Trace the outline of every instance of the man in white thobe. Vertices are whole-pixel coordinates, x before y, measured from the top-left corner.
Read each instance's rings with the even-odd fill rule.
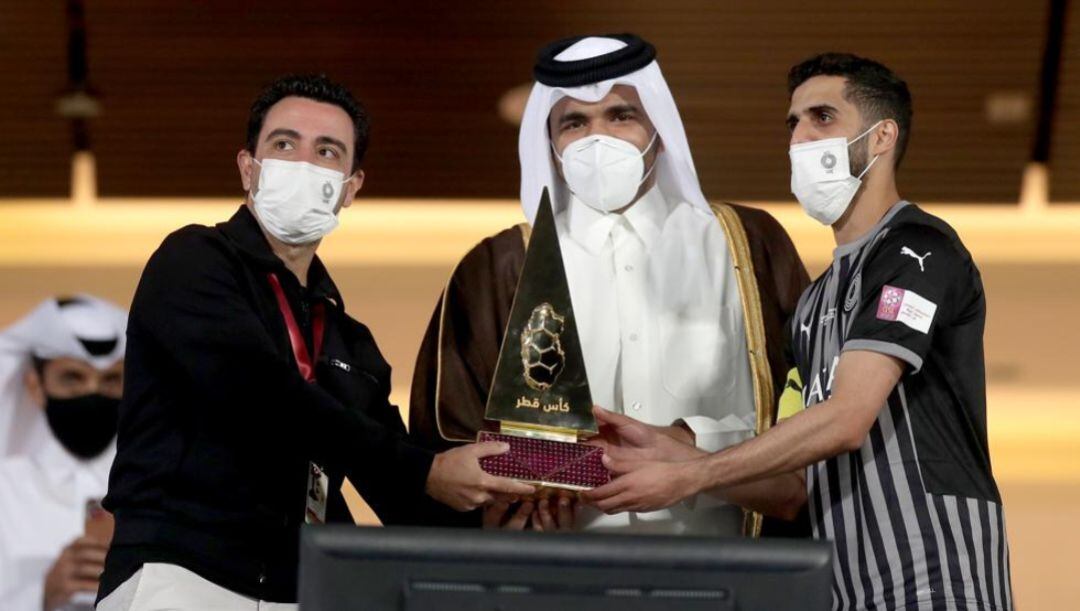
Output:
[[[117,405],[121,396],[126,312],[107,302],[84,294],[73,298],[46,300],[27,316],[0,333],[0,608],[13,611],[92,609],[111,532],[111,518],[98,505],[106,491],[109,471],[115,451]]]
[[[785,232],[764,212],[729,205],[743,241],[749,243],[742,266],[750,270],[751,285],[740,280],[730,230],[701,192],[682,121],[650,45],[632,34],[566,39],[542,49],[534,73],[537,79],[526,106],[520,130],[521,200],[526,219],[532,223],[544,188],[549,189],[592,398],[598,405],[627,414],[711,452],[752,437],[769,417],[773,403],[759,386],[773,390],[771,381],[755,383],[755,372],[786,371],[775,348],[782,345],[782,324],[806,282],[806,274]],[[481,242],[457,266],[432,320],[418,358],[410,410],[411,434],[435,447],[473,439],[480,426],[496,358],[529,234],[528,225],[510,228]],[[486,523],[539,529],[566,528],[643,533],[736,535],[744,531],[743,508],[726,500],[704,495],[658,512],[605,515],[586,506],[575,514],[567,497],[555,508],[541,500],[530,517],[531,502],[512,508],[506,502],[488,510]],[[756,366],[748,344],[748,325],[761,325],[768,318],[769,360],[762,345]],[[743,301],[751,296],[771,306],[747,316]]]

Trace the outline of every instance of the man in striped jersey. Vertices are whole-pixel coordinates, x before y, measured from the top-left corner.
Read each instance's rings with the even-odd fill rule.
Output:
[[[979,271],[951,226],[899,197],[894,178],[911,130],[911,99],[906,84],[882,64],[847,54],[824,54],[795,66],[789,74],[792,190],[809,215],[833,228],[837,244],[832,265],[802,295],[791,326],[792,346],[805,408],[764,434],[735,447],[709,455],[674,443],[630,418],[603,412],[599,416],[618,435],[608,449],[610,468],[622,476],[586,495],[604,511],[644,510],[664,506],[703,491],[735,499],[751,491],[759,496],[793,473],[804,476],[814,535],[835,543],[834,607],[838,609],[1008,609],[1012,608],[1008,548],[999,492],[993,479],[987,446],[983,341],[985,302]]]

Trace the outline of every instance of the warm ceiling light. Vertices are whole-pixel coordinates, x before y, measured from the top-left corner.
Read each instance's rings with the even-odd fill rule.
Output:
[[[526,104],[532,88],[532,83],[525,83],[510,89],[503,94],[499,99],[497,103],[497,108],[499,116],[508,123],[515,126],[519,126],[523,116]]]

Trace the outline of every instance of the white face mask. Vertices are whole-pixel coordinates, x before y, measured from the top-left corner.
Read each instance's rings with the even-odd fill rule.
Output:
[[[563,176],[572,193],[586,205],[603,212],[611,212],[622,208],[631,203],[639,188],[655,167],[655,163],[645,173],[643,158],[658,137],[655,133],[643,152],[627,141],[604,135],[586,136],[567,145],[560,156],[552,142],[552,148],[561,164]]]
[[[276,159],[266,159],[261,162],[254,160],[261,168],[259,175],[257,191],[252,194],[256,215],[266,231],[283,242],[294,245],[312,242],[330,233],[338,224],[336,213],[346,179],[341,172],[308,163]]]
[[[789,150],[791,165],[791,190],[809,216],[826,225],[831,225],[841,218],[861,185],[861,180],[880,156],[875,157],[857,177],[851,175],[849,156],[849,146],[864,137],[879,125],[879,121],[849,142],[843,137],[833,138],[792,145]]]

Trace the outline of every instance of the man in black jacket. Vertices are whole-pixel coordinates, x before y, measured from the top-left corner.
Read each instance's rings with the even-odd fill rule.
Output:
[[[367,116],[348,91],[322,77],[286,77],[269,86],[251,107],[246,146],[236,157],[247,200],[231,219],[214,227],[191,225],[171,234],[149,260],[133,301],[129,320],[126,386],[120,412],[118,447],[105,506],[116,515],[116,531],[100,587],[100,609],[266,608],[266,604],[295,602],[299,525],[349,519],[338,488],[348,475],[385,523],[415,523],[433,510],[434,500],[462,512],[490,502],[496,494],[529,494],[533,488],[483,473],[477,458],[506,450],[499,444],[476,444],[436,455],[409,443],[398,410],[388,402],[391,373],[367,327],[347,316],[339,292],[315,252],[323,236],[336,226],[338,210],[349,205],[364,180],[359,165],[367,145]]]

